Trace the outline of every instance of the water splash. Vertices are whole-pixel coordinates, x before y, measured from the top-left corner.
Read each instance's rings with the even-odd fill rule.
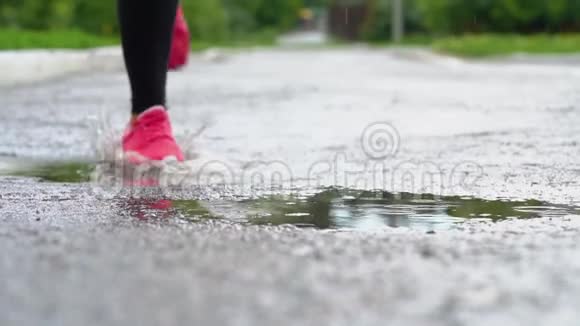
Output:
[[[125,161],[121,142],[124,130],[117,128],[118,124],[110,113],[101,110],[97,116],[89,117],[91,134],[90,138],[94,152],[95,161],[90,178],[95,185],[111,192],[123,187],[128,179],[133,180],[153,176],[165,186],[182,186],[186,178],[194,179],[203,158],[215,160],[215,156],[202,152],[197,144],[200,137],[213,124],[210,116],[201,117],[201,127],[176,136],[176,140],[183,150],[185,158],[185,162],[178,162],[173,159],[144,163],[137,167]]]

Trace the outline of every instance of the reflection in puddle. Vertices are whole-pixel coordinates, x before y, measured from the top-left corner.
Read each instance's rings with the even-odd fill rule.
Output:
[[[162,191],[145,196],[141,192],[137,199],[130,191],[127,195],[120,195],[114,200],[121,211],[139,219],[162,218],[178,218],[193,222],[219,218],[245,224],[264,225],[291,225],[322,229],[341,229],[374,230],[386,227],[402,227],[428,231],[452,228],[467,219],[479,219],[493,221],[515,218],[522,219],[576,215],[580,213],[576,207],[551,204],[534,200],[511,201],[505,200],[488,200],[466,197],[440,197],[428,194],[391,193],[380,191],[363,191],[329,188],[307,193],[301,192],[284,195],[273,195],[256,198],[236,200],[217,200],[205,201],[168,198],[166,193]],[[21,171],[4,172],[3,175],[33,176],[54,182],[86,182],[90,180],[91,166],[87,164],[71,163],[39,166]]]
[[[123,199],[117,200],[118,207],[125,213],[128,213],[132,217],[142,220],[146,220],[160,218],[169,218],[173,216],[171,210],[173,206],[172,201],[164,199],[156,199],[134,198]]]
[[[95,169],[93,164],[73,162],[60,162],[49,164],[38,164],[15,161],[4,165],[0,171],[0,175],[20,176],[29,177],[35,177],[40,178],[45,181],[69,183],[74,183],[89,182],[91,179],[91,172]]]
[[[189,200],[174,200],[154,198],[149,198],[119,197],[113,201],[122,214],[127,214],[132,217],[141,220],[152,220],[172,218],[177,217],[192,222],[198,222],[204,220],[218,218],[205,207],[201,201]]]
[[[512,218],[528,219],[544,216],[560,216],[579,213],[574,207],[554,206],[534,200],[522,201],[488,201],[480,199],[463,197],[438,197],[427,194],[422,195],[405,193],[398,194],[376,191],[361,191],[338,189],[329,189],[310,197],[292,196],[274,196],[257,200],[244,201],[250,212],[250,222],[257,224],[290,224],[323,228],[344,228],[364,230],[371,230],[386,226],[395,227],[406,227],[425,230],[447,229],[467,219],[482,219],[495,221]]]

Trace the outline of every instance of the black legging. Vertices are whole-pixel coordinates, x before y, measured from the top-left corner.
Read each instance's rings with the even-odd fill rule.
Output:
[[[172,37],[172,30],[176,15],[178,0],[118,0],[118,10],[125,62],[131,86],[132,98],[132,114],[138,114],[155,105],[165,105],[166,95],[166,89],[167,69]]]

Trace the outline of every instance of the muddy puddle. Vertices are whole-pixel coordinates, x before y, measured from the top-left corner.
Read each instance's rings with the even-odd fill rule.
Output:
[[[371,231],[386,227],[415,229],[425,231],[431,231],[451,229],[468,220],[499,221],[509,219],[528,219],[544,217],[557,217],[580,214],[580,207],[552,204],[536,200],[487,200],[469,197],[451,196],[438,196],[430,194],[395,193],[381,191],[369,191],[339,188],[320,188],[283,191],[253,196],[230,194],[227,198],[199,199],[194,196],[173,196],[174,192],[161,191],[154,195],[145,195],[141,191],[137,197],[122,191],[111,200],[121,213],[140,219],[165,218],[177,218],[185,221],[196,222],[212,219],[220,219],[229,222],[256,225],[292,225],[305,228],[358,230]],[[1,175],[32,177],[39,178],[40,182],[90,183],[94,166],[86,163],[57,163],[53,164],[4,165],[0,170]]]

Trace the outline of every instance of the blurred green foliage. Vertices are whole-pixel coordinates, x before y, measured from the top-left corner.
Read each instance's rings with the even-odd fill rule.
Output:
[[[363,38],[370,41],[374,41],[389,40],[391,37],[391,25],[392,21],[391,0],[369,0],[369,11],[367,20],[363,29]],[[425,30],[422,26],[421,16],[417,8],[415,1],[411,0],[403,0],[405,3],[404,17],[406,30],[412,33]]]
[[[523,34],[580,32],[580,0],[403,0],[405,5],[405,18],[406,30],[410,33],[420,33],[433,36],[471,34],[478,33],[506,33],[511,34],[518,33]],[[368,16],[362,37],[373,41],[389,39],[391,26],[391,0],[360,0],[368,2]],[[340,0],[331,0],[335,2]]]
[[[295,25],[298,18],[298,10],[304,6],[304,0],[181,0],[190,27],[193,39],[201,41],[224,41],[240,35],[245,35],[266,30],[277,31],[287,30]],[[7,28],[33,30],[60,30],[69,28],[106,36],[115,35],[118,31],[115,0],[0,0],[0,28]]]
[[[514,53],[547,54],[552,53],[576,53],[580,52],[580,34],[559,34],[555,35],[541,34],[528,35],[512,34],[472,34],[470,35],[443,37],[435,39],[428,43],[434,50],[445,53],[450,54],[468,57],[481,57],[503,55]]]
[[[62,30],[36,31],[22,30],[10,28],[4,28],[0,30],[0,50],[29,49],[37,48],[52,49],[60,49],[64,48],[71,49],[81,49],[104,46],[108,46],[118,44],[119,40],[117,37],[101,36],[88,33],[73,29]]]
[[[222,4],[219,0],[190,0],[188,1],[182,1],[182,4],[186,19],[189,26],[191,35],[194,40],[205,41],[221,41],[228,37],[228,31],[227,22],[228,16]]]
[[[493,33],[522,34],[580,32],[580,0],[403,0],[405,4],[405,27],[409,34],[421,34],[429,37],[481,33]],[[349,5],[367,3],[367,13],[360,37],[367,40],[378,41],[390,39],[391,21],[391,0],[181,0],[189,24],[194,44],[214,44],[235,42],[241,40],[271,40],[278,33],[297,26],[298,12],[303,7],[326,7],[333,4]],[[107,37],[115,36],[118,32],[116,12],[116,0],[0,0],[0,28],[15,31],[21,30],[44,31],[48,30],[57,31],[69,30],[89,33]]]
[[[571,32],[580,30],[580,20],[578,14],[580,10],[580,1],[575,0],[441,0],[406,0],[413,3],[411,9],[420,20],[424,30],[432,34],[451,34],[474,33],[532,33]]]
[[[228,29],[233,36],[242,34],[255,33],[264,30],[278,31],[287,30],[295,26],[298,18],[298,12],[304,5],[304,0],[246,0],[242,1],[238,0],[222,0],[223,5],[227,16]]]

